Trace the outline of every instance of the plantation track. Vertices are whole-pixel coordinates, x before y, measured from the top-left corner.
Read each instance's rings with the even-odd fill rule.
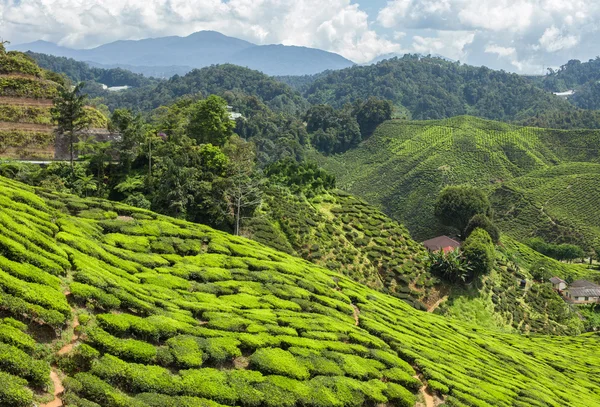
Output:
[[[23,106],[46,106],[50,107],[53,106],[53,100],[49,99],[26,98],[12,97],[4,96],[0,96],[0,104],[7,104]]]
[[[428,306],[427,312],[432,313],[438,308],[440,304],[448,299],[448,297],[447,295],[442,297],[429,307]]]
[[[64,387],[60,378],[58,374],[54,368],[50,372],[50,377],[54,387],[54,398],[51,402],[39,405],[42,407],[59,407],[63,406],[62,400],[59,396],[64,392]]]
[[[0,130],[19,130],[24,131],[47,132],[52,132],[55,127],[51,125],[39,124],[26,123],[4,122],[0,121]]]

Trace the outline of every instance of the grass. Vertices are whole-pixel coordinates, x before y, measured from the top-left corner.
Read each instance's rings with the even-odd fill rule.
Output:
[[[0,405],[27,406],[44,391],[37,387],[57,358],[66,376],[64,400],[67,405],[136,406],[177,405],[357,406],[384,403],[413,406],[419,384],[410,378],[418,371],[444,399],[447,405],[516,406],[522,405],[596,406],[599,395],[598,357],[599,336],[595,334],[565,337],[509,334],[440,316],[417,311],[401,300],[353,281],[342,272],[323,268],[252,241],[116,203],[93,199],[82,199],[28,187],[0,177],[0,213],[22,227],[6,222],[15,232],[1,235],[10,251],[2,248],[0,269],[7,275],[12,261],[37,271],[36,283],[24,269],[0,282],[2,314],[13,319],[3,320],[8,327],[0,331],[7,362],[0,364],[0,375],[5,384],[0,391]],[[56,356],[60,330],[74,318],[69,306],[76,306],[86,317],[80,329],[80,341],[68,355]],[[199,253],[154,253],[150,240],[168,238],[203,242]],[[132,253],[163,257],[169,263],[154,269]],[[98,210],[134,217],[133,221],[98,220]],[[192,278],[205,267],[221,270],[208,280]],[[358,326],[353,316],[353,305],[360,311]],[[28,358],[35,362],[20,370],[19,365]],[[66,293],[75,289],[79,292],[67,301]],[[28,354],[17,361],[10,359],[21,352]],[[171,281],[160,276],[179,277]],[[55,277],[60,280],[58,292]]]

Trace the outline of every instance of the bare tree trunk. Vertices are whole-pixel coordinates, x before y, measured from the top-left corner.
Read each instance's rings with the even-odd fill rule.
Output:
[[[240,224],[241,206],[241,197],[238,197],[237,200],[236,216],[235,233],[236,236],[239,235]]]
[[[70,145],[70,163],[72,170],[74,166],[74,136],[72,131],[71,130],[69,139]]]

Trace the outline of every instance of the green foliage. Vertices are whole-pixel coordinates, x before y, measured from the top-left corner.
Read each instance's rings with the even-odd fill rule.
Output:
[[[469,263],[475,276],[489,273],[494,266],[495,258],[495,251],[493,243],[488,233],[483,229],[477,228],[471,233],[462,246],[462,252],[465,258]]]
[[[473,216],[469,221],[465,229],[463,234],[466,240],[475,229],[480,228],[486,231],[490,236],[494,244],[498,244],[500,240],[500,232],[496,225],[484,214],[480,213]]]
[[[2,386],[0,386],[0,405],[19,407],[30,407],[33,401],[33,395],[31,391],[25,387],[27,385],[27,381],[0,371],[0,381],[2,382]]]
[[[252,365],[257,369],[265,373],[283,375],[301,380],[306,380],[309,376],[309,372],[290,352],[277,348],[267,348],[263,349],[258,349],[252,356],[250,360]]]
[[[65,375],[63,402],[86,407],[117,407],[150,405],[219,407],[215,404],[257,406],[355,407],[379,404],[412,405],[419,382],[412,377],[416,369],[454,404],[503,406],[539,404],[585,406],[594,405],[597,398],[597,335],[564,336],[516,335],[414,310],[402,300],[358,283],[336,271],[322,268],[246,239],[230,235],[199,225],[98,199],[76,199],[68,195],[30,188],[0,177],[0,215],[28,222],[22,245],[38,249],[38,255],[46,259],[68,258],[64,280],[81,295],[69,306],[60,292],[54,296],[55,279],[40,279],[35,284],[20,279],[30,277],[26,271],[5,273],[16,281],[40,286],[37,300],[35,311],[65,309],[59,328],[71,317],[70,306],[79,306],[89,319],[79,329],[79,343],[68,353],[54,359]],[[0,400],[9,405],[32,405],[32,394],[25,388],[34,385],[9,374],[47,379],[52,344],[39,340],[42,333],[54,337],[42,319],[30,325],[3,319],[12,342],[2,344]],[[346,205],[352,196],[327,194],[313,204],[333,214],[333,208],[360,208],[371,216],[359,217],[363,232],[374,233],[368,240],[370,246],[394,240],[392,234],[375,236],[375,230],[383,221],[385,233],[394,229],[382,215],[365,204]],[[523,292],[526,302],[536,305],[535,312],[546,308],[543,318],[531,313],[527,320],[533,325],[541,324],[546,315],[557,320],[570,321],[551,288],[541,285]],[[148,269],[137,255],[150,253],[152,241],[161,239],[175,246],[186,240],[203,242],[198,253],[162,254],[169,264]],[[10,294],[0,293],[2,314],[30,322],[23,307],[22,292],[15,290]],[[94,289],[119,299],[121,304],[100,314]],[[403,237],[397,253],[424,256],[419,245]],[[99,220],[85,217],[96,209],[134,218]],[[356,212],[343,211],[339,225],[352,225]],[[36,341],[32,349],[23,340],[24,329],[32,329]],[[514,292],[503,280],[490,295]],[[210,281],[198,278],[206,267],[216,271]],[[208,242],[219,245],[221,254],[209,252]],[[499,306],[521,300],[508,294]],[[524,252],[533,259],[540,255],[526,247]],[[506,281],[514,283],[516,274],[507,273]],[[13,268],[12,262],[3,262],[0,269]],[[558,326],[548,326],[547,332],[559,332]],[[44,364],[44,374],[32,372]],[[478,229],[472,233],[470,239],[484,232]],[[334,235],[323,226],[320,233]],[[509,236],[502,242],[513,247]],[[31,259],[24,258],[23,264],[31,266]],[[26,344],[19,350],[13,343]],[[503,257],[498,265],[507,267]],[[487,287],[488,276],[481,281]]]
[[[234,123],[230,118],[227,109],[227,102],[223,99],[214,95],[210,95],[207,99],[201,100],[190,106],[190,120],[187,131],[190,137],[200,143],[209,143],[218,146],[223,146],[233,133]]]
[[[579,246],[571,244],[553,244],[545,242],[542,238],[537,237],[529,239],[525,242],[528,246],[540,253],[557,260],[566,260],[571,261],[575,259],[582,259],[586,256],[584,250]]]
[[[488,215],[490,212],[490,203],[484,191],[470,186],[450,186],[443,189],[440,193],[435,203],[434,215],[439,219],[442,224],[455,227],[463,234],[471,219],[477,215]]]
[[[451,283],[465,282],[473,270],[472,266],[460,250],[457,249],[446,253],[442,250],[429,253],[429,271],[433,274]]]
[[[312,104],[329,104],[335,107],[339,107],[374,96],[383,99],[389,99],[397,106],[406,109],[414,120],[447,118],[468,113],[494,120],[511,120],[541,112],[555,110],[568,110],[570,105],[536,86],[522,76],[501,71],[494,71],[484,67],[474,67],[434,57],[424,57],[420,55],[405,55],[400,58],[393,58],[368,66],[359,66],[331,72],[315,80],[303,94]]]

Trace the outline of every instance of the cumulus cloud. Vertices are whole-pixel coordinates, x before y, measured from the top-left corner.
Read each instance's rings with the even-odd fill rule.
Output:
[[[554,26],[551,26],[545,30],[543,34],[539,40],[540,45],[548,52],[555,52],[560,50],[565,49],[571,48],[575,46],[579,43],[579,36],[575,35],[569,35],[562,32],[563,31]]]
[[[416,52],[422,54],[438,54],[456,60],[463,60],[466,55],[465,47],[473,41],[475,35],[474,32],[450,31],[439,31],[436,36],[432,37],[414,36],[413,39],[412,49]]]
[[[528,69],[541,70],[543,66],[564,64],[571,58],[583,59],[593,57],[600,53],[595,40],[600,32],[600,2],[593,0],[396,0],[391,0],[378,12],[377,23],[382,27],[392,30],[435,30],[469,32],[476,33],[471,45],[467,45],[465,52],[470,61],[475,60],[479,63],[490,61],[491,65],[521,71]],[[445,45],[456,51],[455,37],[438,35],[438,40],[428,40],[440,49],[439,41],[446,41]],[[420,45],[424,42],[422,38],[415,38],[415,44]]]
[[[120,39],[135,39],[168,35],[187,35],[200,30],[214,30],[261,44],[278,43],[315,47],[339,53],[357,62],[365,62],[381,54],[400,51],[399,45],[381,36],[368,25],[369,16],[350,0],[114,0],[0,0],[1,21],[0,34],[17,42],[31,41],[42,38],[66,46],[85,48]]]
[[[499,46],[495,44],[490,44],[485,48],[485,52],[488,53],[496,54],[500,57],[506,57],[514,55],[516,53],[516,49],[513,47],[507,47]]]
[[[574,58],[586,60],[600,54],[596,39],[600,33],[600,1],[592,0],[318,0],[0,0],[0,36],[17,43],[42,39],[77,48],[86,48],[121,39],[137,39],[170,35],[184,36],[200,30],[214,30],[259,44],[279,43],[319,48],[338,53],[358,63],[366,62],[381,55],[405,52],[434,53],[469,63],[525,72],[540,72],[544,66],[558,66]]]

